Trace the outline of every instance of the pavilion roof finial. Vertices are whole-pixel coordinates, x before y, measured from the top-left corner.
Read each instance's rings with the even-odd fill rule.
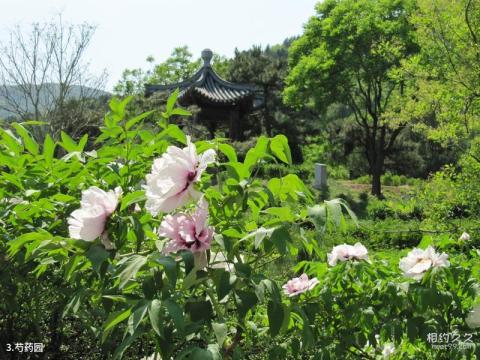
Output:
[[[208,49],[204,49],[201,53],[201,56],[204,62],[204,66],[211,66],[211,60],[213,56],[213,54],[212,50]]]

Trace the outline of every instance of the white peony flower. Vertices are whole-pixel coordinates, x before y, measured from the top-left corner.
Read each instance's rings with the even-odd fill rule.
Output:
[[[87,241],[92,241],[99,237],[103,233],[107,219],[114,211],[118,204],[118,200],[122,192],[118,186],[114,191],[105,192],[97,187],[91,187],[82,192],[81,206],[78,210],[73,211],[68,220],[70,237],[76,239],[81,239]],[[107,243],[103,240],[104,246],[112,247],[114,245],[111,242]]]
[[[395,349],[394,344],[392,343],[385,343],[383,347],[382,354],[382,356],[386,359],[390,357],[394,353]]]
[[[468,241],[470,240],[470,236],[467,232],[463,232],[460,237],[459,240],[464,241]]]
[[[354,246],[345,244],[336,246],[333,248],[331,253],[327,254],[328,262],[329,266],[335,266],[338,261],[357,260],[368,260],[368,252],[365,246],[357,242]]]
[[[82,192],[81,207],[86,208],[95,206],[99,206],[103,207],[105,212],[108,216],[112,214],[118,204],[119,197],[122,195],[122,190],[119,186],[113,191],[106,192],[94,186]]]
[[[410,277],[416,280],[420,280],[423,276],[430,268],[437,267],[449,267],[448,255],[444,253],[440,254],[436,253],[433,247],[429,246],[428,248],[424,250],[416,248],[409,252],[406,257],[401,259],[399,265],[400,269],[404,272],[405,276]]]
[[[147,199],[145,207],[152,215],[156,215],[160,212],[169,212],[177,208],[182,206],[192,199],[199,199],[200,193],[194,189],[193,184],[199,181],[202,173],[210,163],[214,162],[216,154],[214,150],[209,149],[199,156],[196,151],[195,145],[190,141],[190,137],[187,137],[187,147],[181,149],[175,146],[169,146],[164,154],[159,158],[154,160],[151,173],[146,176],[146,195]]]

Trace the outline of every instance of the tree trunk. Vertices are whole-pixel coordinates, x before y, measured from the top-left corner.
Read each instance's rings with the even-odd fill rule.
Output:
[[[371,194],[375,196],[380,199],[384,198],[383,197],[381,190],[381,177],[382,173],[381,169],[380,171],[376,168],[375,167],[372,171],[372,181]]]
[[[370,169],[371,174],[372,178],[372,182],[371,193],[379,199],[383,199],[382,191],[381,186],[381,175],[383,174],[384,162],[385,158],[384,145],[384,139],[380,138],[380,143],[376,150],[371,154]]]

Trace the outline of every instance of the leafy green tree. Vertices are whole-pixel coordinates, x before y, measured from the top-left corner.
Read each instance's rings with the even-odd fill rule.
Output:
[[[193,75],[200,66],[201,64],[201,59],[194,60],[192,59],[193,55],[189,50],[187,46],[182,47],[178,47],[173,50],[170,57],[164,62],[154,66],[152,73],[148,80],[149,83],[156,83],[165,84],[177,82],[184,80]]]
[[[427,133],[431,138],[449,146],[453,144],[458,145],[463,153],[468,148],[471,140],[477,136],[480,124],[480,2],[471,0],[437,0],[433,1],[419,0],[417,9],[412,17],[416,30],[416,35],[421,51],[403,63],[401,76],[406,79],[406,91],[409,96],[405,97],[402,106],[401,117],[429,121],[419,121],[416,126]]]
[[[254,46],[249,50],[243,51],[235,50],[235,55],[230,64],[230,76],[231,80],[236,82],[253,83],[261,90],[264,98],[263,115],[263,123],[266,133],[270,136],[272,132],[272,127],[275,121],[273,113],[278,106],[279,94],[283,88],[283,81],[285,77],[287,69],[287,46],[284,44],[272,48],[268,46],[263,50],[260,46]]]
[[[380,177],[384,170],[385,157],[392,151],[395,141],[407,123],[395,121],[392,116],[386,117],[392,97],[402,93],[402,81],[392,73],[400,64],[401,60],[416,52],[418,48],[414,40],[413,26],[409,21],[409,15],[415,7],[411,0],[328,0],[316,5],[317,14],[306,24],[304,34],[292,44],[289,51],[290,71],[286,81],[287,85],[284,91],[284,99],[287,104],[300,107],[305,105],[324,111],[332,104],[339,103],[349,106],[353,112],[372,177],[372,194],[381,197],[381,186]]]
[[[149,65],[149,69],[145,70],[141,68],[131,69],[125,69],[120,80],[114,88],[115,93],[121,95],[125,95],[142,94],[144,90],[144,85],[148,83],[155,83],[166,84],[181,81],[191,76],[200,65],[200,60],[192,61],[192,55],[187,46],[174,48],[169,58],[161,63],[155,65],[155,59],[150,55],[146,60]]]

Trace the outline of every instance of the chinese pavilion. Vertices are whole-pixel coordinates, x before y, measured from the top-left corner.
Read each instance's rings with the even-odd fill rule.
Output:
[[[145,95],[149,96],[156,92],[171,92],[178,88],[180,92],[178,97],[178,101],[182,106],[197,105],[200,109],[199,113],[195,116],[194,120],[205,125],[209,131],[210,135],[213,137],[216,129],[227,121],[228,127],[228,136],[233,140],[242,140],[244,127],[243,120],[246,115],[253,110],[261,106],[261,100],[256,95],[255,86],[246,84],[237,84],[226,81],[216,74],[211,65],[211,61],[213,54],[210,49],[206,49],[202,51],[203,66],[189,79],[178,83],[166,85],[146,85]]]

